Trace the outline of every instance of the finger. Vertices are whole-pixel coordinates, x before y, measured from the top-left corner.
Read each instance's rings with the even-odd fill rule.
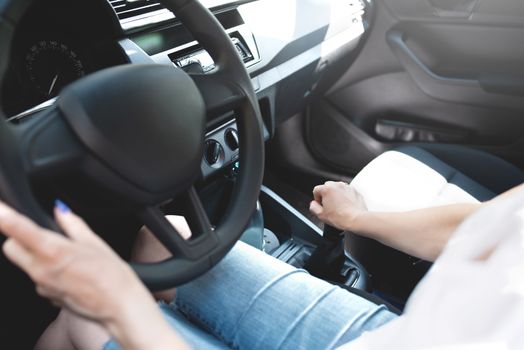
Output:
[[[45,266],[49,259],[55,259],[60,256],[63,251],[61,245],[65,242],[65,238],[61,237],[58,235],[48,235],[41,241],[41,244],[39,250],[31,251],[27,249],[17,241],[11,238],[6,241],[3,246],[3,250],[7,258],[29,275],[30,278],[37,283],[53,283],[55,282],[49,279],[48,269]]]
[[[323,185],[319,185],[314,187],[313,192],[314,200],[319,203],[322,203],[322,196],[324,192],[325,188],[325,186]]]
[[[28,273],[33,265],[34,259],[33,254],[17,241],[13,238],[9,238],[3,245],[2,249],[7,258],[16,265]]]
[[[41,296],[50,299],[52,303],[56,306],[61,306],[62,304],[61,300],[63,296],[63,294],[59,292],[48,287],[43,286],[41,285],[37,285],[36,288],[36,292]]]
[[[40,240],[43,234],[46,234],[46,231],[37,225],[31,220],[25,216],[19,213],[7,205],[0,201],[0,230],[3,234],[16,240],[27,249],[32,250],[38,249]]]
[[[323,214],[323,207],[316,201],[311,201],[310,206],[309,208],[310,212],[318,217]]]
[[[55,207],[54,211],[55,219],[59,226],[68,237],[75,241],[82,242],[87,242],[91,243],[95,242],[99,242],[98,236],[95,234],[85,222],[85,221],[71,211],[69,207],[66,204],[59,200],[55,200]]]

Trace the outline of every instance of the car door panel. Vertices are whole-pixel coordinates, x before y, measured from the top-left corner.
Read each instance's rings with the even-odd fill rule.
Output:
[[[524,151],[522,136],[524,128],[524,2],[512,0],[376,0],[374,21],[368,38],[355,62],[323,98],[310,108],[307,118],[307,142],[316,157],[348,173],[356,173],[376,155],[385,150],[400,144],[416,142],[464,144],[488,150],[522,166]],[[351,127],[340,128],[340,114]],[[357,137],[349,130],[356,127],[364,134]],[[339,141],[346,138],[354,138],[344,143]]]
[[[491,75],[496,78],[500,74],[503,78],[506,73],[499,73],[502,67],[516,76],[521,76],[520,68],[511,57],[505,56],[510,60],[504,62],[483,52],[475,52],[471,57],[464,51],[468,51],[469,36],[476,38],[484,37],[484,40],[496,43],[502,40],[517,39],[513,42],[522,42],[522,37],[509,35],[505,30],[500,34],[500,38],[496,38],[492,41],[486,38],[495,29],[483,34],[477,31],[485,31],[483,27],[466,29],[479,29],[465,34],[464,28],[445,28],[450,35],[443,40],[444,44],[440,44],[437,40],[420,35],[420,30],[417,35],[411,34],[421,29],[412,30],[408,29],[392,29],[387,34],[387,41],[403,68],[409,75],[420,89],[429,96],[443,101],[500,108],[509,108],[522,111],[524,106],[521,97],[516,94],[520,89],[516,88],[513,93],[511,88],[512,84],[508,82],[508,88],[504,90],[504,84],[500,84],[500,92],[495,88],[488,92],[490,79],[484,78]],[[415,38],[420,36],[418,47],[422,50],[428,51],[424,56],[436,58],[436,69],[426,64],[410,46],[406,38]],[[483,45],[479,42],[470,45],[474,47],[486,47],[494,45]],[[520,57],[524,57],[524,45],[518,49]],[[440,32],[438,28],[428,31],[429,33]],[[502,52],[500,48],[492,48],[491,51]],[[482,59],[476,61],[473,55]],[[439,58],[445,54],[446,58]],[[454,31],[456,34],[452,41]],[[483,79],[483,85],[479,79]],[[502,93],[507,90],[508,94]],[[437,45],[431,44],[437,42]]]

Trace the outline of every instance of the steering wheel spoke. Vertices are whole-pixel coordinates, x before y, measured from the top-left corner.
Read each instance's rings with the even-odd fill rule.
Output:
[[[157,206],[149,206],[144,208],[139,212],[139,216],[142,220],[144,224],[163,245],[167,249],[175,256],[185,256],[185,251],[187,251],[188,244],[184,240],[180,234],[176,229],[166,218],[163,212]]]
[[[139,215],[145,225],[175,257],[183,257],[190,260],[196,260],[208,255],[212,250],[216,248],[219,242],[213,230],[209,219],[201,201],[194,187],[190,187],[185,193],[177,198],[183,202],[185,209],[184,215],[192,232],[192,236],[189,240],[185,240],[172,224],[166,218],[161,209],[155,206],[147,206],[140,211]]]
[[[213,234],[213,229],[207,214],[201,201],[194,187],[190,187],[182,197],[185,197],[186,211],[186,219],[195,237],[203,235],[209,235]]]
[[[32,119],[13,127],[15,136],[18,140],[19,154],[23,163],[26,174],[34,178],[49,177],[65,173],[71,170],[83,157],[86,153],[85,149],[80,143],[61,115],[61,112],[56,108],[52,108],[35,115]]]
[[[205,102],[207,114],[211,117],[220,115],[240,108],[245,101],[246,95],[242,89],[227,77],[222,70],[218,69],[216,72],[205,74],[194,74],[190,75],[203,97]]]

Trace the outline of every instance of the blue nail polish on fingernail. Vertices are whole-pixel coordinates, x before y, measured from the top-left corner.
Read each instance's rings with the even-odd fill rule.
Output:
[[[55,202],[55,206],[61,213],[65,214],[71,212],[71,210],[65,203],[58,199],[56,199]]]

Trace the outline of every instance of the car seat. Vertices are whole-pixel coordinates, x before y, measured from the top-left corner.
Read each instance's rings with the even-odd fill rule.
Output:
[[[524,171],[504,160],[488,153],[460,146],[442,145],[413,146],[400,146],[384,153],[376,158],[363,168],[350,184],[361,193],[369,210],[376,211],[401,211],[462,202],[478,202],[486,201],[524,182]],[[345,249],[360,262],[380,285],[376,286],[398,300],[406,300],[414,287],[430,267],[429,263],[402,253],[372,240],[348,232],[346,236]]]

